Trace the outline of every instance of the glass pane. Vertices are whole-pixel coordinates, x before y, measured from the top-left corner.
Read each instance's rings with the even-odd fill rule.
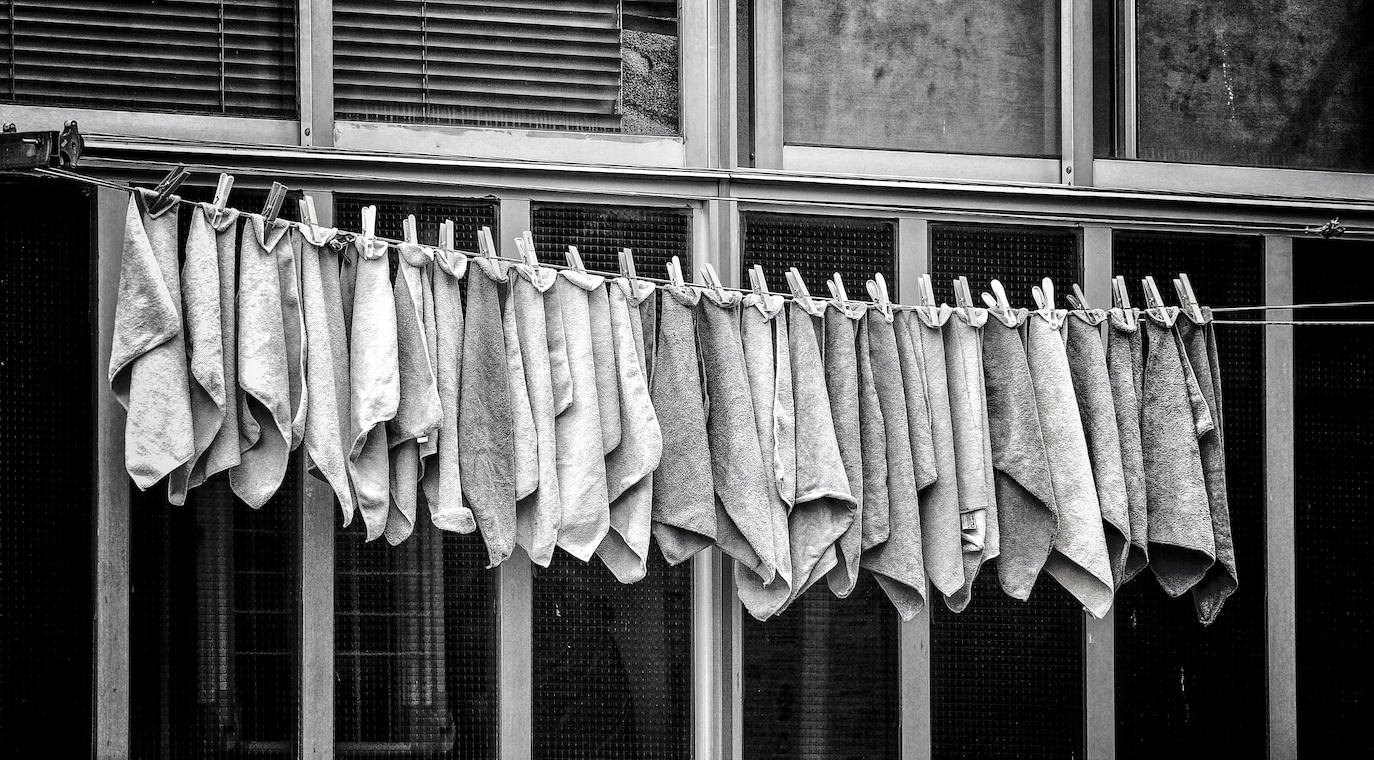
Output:
[[[782,0],[785,142],[798,144],[961,153],[1041,156],[1058,154],[1059,114],[1058,3],[1039,0],[876,0],[858,3],[841,0]]]
[[[1374,171],[1374,140],[1369,139],[1374,113],[1374,2],[1322,2],[1318,0],[1233,0],[1221,3],[1198,0],[1139,0],[1137,8],[1138,154],[1141,159],[1238,165]]]

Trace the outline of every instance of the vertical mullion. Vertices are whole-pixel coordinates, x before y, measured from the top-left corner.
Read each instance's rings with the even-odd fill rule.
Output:
[[[334,615],[335,611],[335,533],[336,505],[332,488],[325,482],[308,474],[304,465],[300,469],[301,495],[299,527],[300,651],[298,679],[300,700],[299,709],[299,758],[333,758],[335,737],[334,715],[335,651]],[[333,193],[310,193],[314,201],[319,222],[326,227],[334,225]]]
[[[728,117],[733,111],[733,85],[724,93],[720,87],[730,81],[721,75],[722,68],[733,71],[733,54],[726,55],[727,51],[733,50],[733,40],[718,39],[721,28],[718,16],[726,5],[733,15],[733,0],[681,3],[679,26],[681,60],[680,69],[681,83],[680,102],[681,124],[688,167],[721,166],[723,123],[734,121]]]
[[[1060,103],[1061,183],[1069,185],[1092,186],[1093,139],[1092,44],[1092,0],[1061,0],[1059,5],[1060,23]]]
[[[95,305],[98,336],[95,387],[97,461],[94,518],[95,554],[95,597],[94,624],[95,652],[94,755],[102,760],[124,759],[130,757],[130,653],[129,649],[130,533],[130,500],[124,465],[124,438],[125,412],[104,383],[104,367],[108,366],[113,340],[115,304],[120,273],[127,194],[100,187],[96,196],[95,242],[97,249]]]
[[[313,120],[314,78],[313,52],[314,30],[313,20],[314,4],[311,0],[304,0],[297,3],[296,50],[297,92],[298,97],[297,112],[299,128],[298,137],[301,146],[312,146],[313,133],[312,124]]]
[[[300,22],[298,26],[298,75],[300,82],[300,122],[301,144],[308,146],[332,146],[334,142],[333,0],[301,0],[298,4]]]
[[[909,621],[899,624],[900,756],[903,760],[928,760],[932,756],[930,660],[930,608]],[[902,217],[898,221],[898,256],[896,264],[897,282],[897,297],[908,303],[915,303],[919,277],[930,270],[929,225],[928,220]]]
[[[755,13],[753,25],[754,57],[753,125],[754,143],[754,166],[763,169],[782,169],[783,125],[782,23],[782,0],[754,0]]]
[[[1120,15],[1116,31],[1117,49],[1118,53],[1115,59],[1118,86],[1117,109],[1119,121],[1119,133],[1117,150],[1119,158],[1136,159],[1138,155],[1137,46],[1137,0],[1118,0]]]
[[[1087,760],[1110,760],[1115,757],[1114,650],[1114,610],[1110,608],[1101,620],[1084,611],[1084,708],[1085,752]],[[1112,252],[1112,229],[1104,226],[1084,226],[1082,237],[1083,275],[1084,294],[1090,305],[1106,309],[1111,303]]]
[[[1297,757],[1297,690],[1295,584],[1295,524],[1294,339],[1292,326],[1270,326],[1264,329],[1265,395],[1266,604],[1268,705],[1268,756],[1273,760]],[[1265,304],[1291,304],[1293,300],[1293,238],[1265,236]],[[1291,319],[1291,310],[1266,311],[1266,319]]]

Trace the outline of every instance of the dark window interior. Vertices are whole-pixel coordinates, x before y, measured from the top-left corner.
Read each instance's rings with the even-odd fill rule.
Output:
[[[742,215],[743,239],[743,264],[746,270],[756,264],[762,265],[772,292],[788,293],[784,273],[792,266],[797,266],[811,294],[826,297],[830,294],[824,283],[835,273],[841,274],[849,298],[857,300],[869,300],[864,284],[875,272],[884,274],[892,298],[896,299],[896,222],[882,219],[857,219],[838,216],[747,213]],[[749,282],[742,272],[742,282]]]

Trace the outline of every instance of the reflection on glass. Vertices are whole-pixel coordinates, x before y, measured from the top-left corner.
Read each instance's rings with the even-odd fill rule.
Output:
[[[1141,159],[1242,165],[1368,171],[1374,168],[1374,141],[1369,137],[1374,104],[1374,2],[1322,2],[1318,0],[1234,0],[1218,3],[1189,0],[1139,0],[1137,8],[1138,154]]]
[[[1059,111],[1058,3],[1044,0],[874,0],[858,3],[835,0],[783,0],[784,135],[786,143],[833,146],[985,154],[1044,156],[1058,153]]]

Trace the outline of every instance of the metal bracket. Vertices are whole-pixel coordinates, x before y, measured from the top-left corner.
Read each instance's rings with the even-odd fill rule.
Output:
[[[1338,237],[1344,234],[1346,230],[1345,226],[1340,223],[1338,217],[1328,222],[1317,228],[1305,227],[1303,231],[1309,234],[1316,234],[1325,239],[1329,239],[1334,237]]]
[[[22,170],[40,168],[75,168],[84,148],[84,140],[79,131],[76,121],[69,121],[61,131],[18,132],[14,124],[6,124],[0,134],[0,170]]]

